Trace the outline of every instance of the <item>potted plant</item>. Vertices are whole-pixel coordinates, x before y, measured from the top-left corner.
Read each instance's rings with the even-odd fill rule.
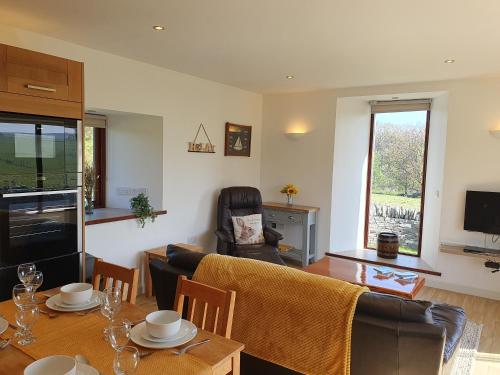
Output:
[[[85,167],[84,189],[85,205],[85,214],[92,214],[94,209],[94,205],[93,201],[94,193],[96,178],[94,167],[90,164],[86,164]]]
[[[157,215],[154,211],[154,208],[150,205],[149,198],[143,193],[141,193],[136,196],[130,199],[131,209],[136,217],[138,222],[143,229],[145,226],[146,220],[149,219],[154,222]]]
[[[292,205],[293,203],[293,197],[299,193],[299,189],[293,184],[290,183],[286,185],[279,191],[283,194],[286,194],[287,199],[287,203],[288,205]]]

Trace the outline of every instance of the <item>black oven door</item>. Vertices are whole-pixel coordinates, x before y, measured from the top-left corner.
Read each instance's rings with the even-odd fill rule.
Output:
[[[72,190],[17,193],[7,193],[1,194],[0,203],[0,267],[7,267],[24,263],[71,254],[78,251],[78,217],[77,208],[78,190]]]
[[[0,113],[0,192],[56,190],[69,188],[77,185],[76,179],[78,162],[77,157],[77,120],[43,117],[34,117],[23,115]]]

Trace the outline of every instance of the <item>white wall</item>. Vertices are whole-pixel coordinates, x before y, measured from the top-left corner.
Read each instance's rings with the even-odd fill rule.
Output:
[[[351,160],[332,160],[332,155],[338,155],[333,146],[336,107],[346,108],[343,97],[371,97],[383,94],[390,98],[401,93],[448,93],[436,101],[432,121],[448,125],[433,129],[433,137],[446,138],[445,150],[431,146],[435,151],[435,159],[444,158],[443,188],[439,197],[435,193],[439,185],[439,162],[436,162],[436,171],[430,171],[436,177],[435,184],[429,184],[431,211],[435,213],[426,216],[432,220],[424,224],[423,256],[436,269],[442,272],[442,278],[427,277],[429,284],[464,292],[500,299],[497,274],[492,274],[484,268],[481,259],[439,253],[438,241],[482,245],[484,239],[483,235],[462,230],[465,192],[468,188],[500,191],[500,142],[489,135],[488,130],[500,125],[500,78],[490,78],[318,91],[300,94],[264,95],[262,188],[266,194],[279,198],[275,188],[289,180],[298,184],[306,193],[296,200],[304,204],[314,204],[321,207],[322,213],[320,220],[327,220],[320,223],[320,247],[322,251],[329,250],[331,244],[350,246],[350,239],[345,239],[343,230],[331,229],[329,219],[332,216],[332,207],[347,207],[347,203],[332,200],[331,187],[326,177],[331,178],[333,168],[333,183],[334,193],[337,188],[356,196],[359,190],[355,185],[344,186],[341,177],[337,177],[337,169],[340,168],[340,175],[348,175]],[[291,145],[285,137],[280,136],[294,118],[299,118],[314,128],[314,132]],[[338,136],[353,131],[344,127],[345,123],[342,116],[348,116],[348,110],[337,119],[340,125]],[[335,141],[336,148],[347,149],[337,138]],[[333,225],[349,226],[342,223],[338,223],[333,210]],[[434,211],[441,206],[439,214]],[[350,219],[354,220],[356,214],[352,214]],[[353,229],[345,233],[355,232]]]
[[[129,230],[135,223],[93,225],[87,228],[87,250],[110,261],[135,262],[138,252],[148,248],[173,242],[193,241],[213,249],[215,244],[214,231],[215,227],[216,201],[220,188],[233,185],[260,186],[262,96],[257,94],[102,52],[0,24],[0,42],[85,62],[85,93],[86,107],[159,116],[163,118],[163,206],[169,213],[143,230]],[[223,150],[225,121],[252,126],[252,144],[251,157],[224,157]],[[187,142],[192,140],[198,127],[203,122],[216,148],[217,154],[199,154],[187,152]]]
[[[130,199],[135,193],[123,195],[122,188],[140,189],[147,188],[147,194],[153,207],[158,210],[162,210],[163,186],[163,124],[162,117],[113,112],[107,112],[106,144],[107,142],[106,207],[130,209]]]
[[[335,130],[335,140],[333,170],[332,215],[330,250],[334,251],[359,248],[363,247],[364,237],[364,224],[368,159],[370,131],[370,119],[371,109],[367,99],[354,97],[355,98],[338,98],[337,103],[337,110]]]
[[[278,192],[285,183],[294,183],[300,188],[300,194],[294,199],[294,203],[320,207],[318,228],[319,232],[319,250],[320,256],[329,246],[330,209],[332,173],[335,111],[335,96],[326,92],[316,92],[312,93],[283,95],[272,95],[266,96],[264,107],[266,125],[264,131],[263,142],[261,189],[264,200],[271,200],[281,202],[285,201],[284,196]],[[301,130],[308,131],[300,140],[294,140],[285,136],[284,132]]]

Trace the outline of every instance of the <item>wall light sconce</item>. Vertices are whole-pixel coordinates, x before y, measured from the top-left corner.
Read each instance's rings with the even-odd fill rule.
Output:
[[[294,140],[298,140],[302,138],[306,133],[307,132],[286,132],[285,135],[290,139]]]
[[[496,130],[491,130],[489,131],[490,135],[494,137],[495,138],[500,139],[500,129],[494,129]]]

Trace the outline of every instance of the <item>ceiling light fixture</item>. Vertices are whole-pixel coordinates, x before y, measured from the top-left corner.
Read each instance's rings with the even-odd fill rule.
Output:
[[[455,62],[455,60],[453,59],[448,59],[444,60],[444,63],[449,64],[451,64]]]
[[[287,74],[286,79],[293,79],[296,78],[292,75],[288,75]]]
[[[153,28],[153,30],[157,31],[161,31],[165,30],[165,27],[163,26],[158,25],[154,25]]]

